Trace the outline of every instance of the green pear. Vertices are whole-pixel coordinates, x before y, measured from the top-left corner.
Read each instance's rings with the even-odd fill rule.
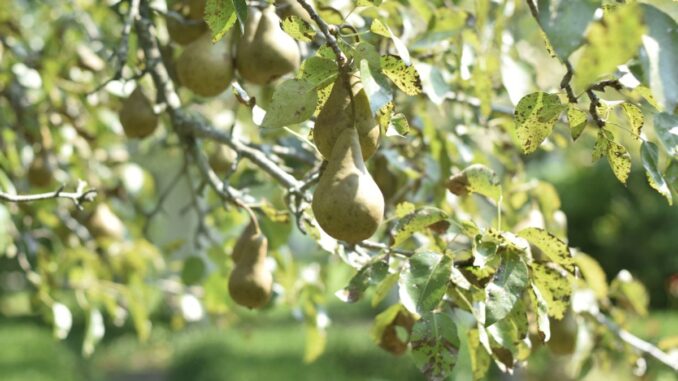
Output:
[[[393,321],[384,328],[379,341],[379,346],[385,350],[397,356],[405,352],[407,349],[411,333],[416,320],[412,314],[405,310],[401,310],[397,314]],[[401,330],[401,335],[397,332]]]
[[[206,0],[180,0],[169,3],[169,9],[183,16],[187,23],[183,23],[169,16],[166,19],[168,34],[172,40],[181,45],[186,45],[194,41],[207,31],[207,26],[203,19],[205,11]]]
[[[353,106],[344,78],[340,75],[335,81],[329,97],[316,118],[315,126],[313,130],[313,139],[319,151],[325,158],[329,158],[336,140],[343,130],[356,128],[358,132],[363,159],[366,160],[376,152],[380,135],[380,129],[372,115],[368,98],[358,76],[352,73],[349,80],[353,96]]]
[[[91,234],[96,238],[107,238],[117,240],[123,240],[125,233],[125,226],[118,216],[111,210],[107,204],[102,203],[97,205],[94,211],[90,216],[86,224]]]
[[[229,293],[232,299],[237,303],[250,309],[263,307],[267,304],[271,297],[273,280],[271,272],[266,268],[266,260],[268,244],[266,237],[260,232],[255,232],[255,235],[250,235],[239,244],[241,245],[236,244],[232,257],[236,260],[235,266],[232,271],[228,283]],[[250,227],[243,232],[247,234]]]
[[[228,146],[222,144],[215,148],[209,156],[208,160],[211,167],[217,174],[222,174],[226,173],[230,171],[233,164],[237,159],[237,152],[232,149]]]
[[[54,178],[54,175],[48,161],[44,155],[36,155],[34,159],[31,163],[28,169],[27,173],[27,177],[29,182],[32,186],[39,187],[45,187],[51,184]]]
[[[310,24],[314,23],[308,12],[295,0],[275,0],[275,4],[279,15],[283,19],[293,16],[299,17],[301,19]],[[307,0],[307,4],[308,2],[315,10],[315,5],[313,1]]]
[[[254,246],[256,242],[262,234],[257,230],[257,226],[251,221],[247,226],[241,233],[234,246],[231,257],[234,263],[238,263],[242,257],[242,253],[249,250],[250,247]]]
[[[233,77],[233,65],[229,47],[227,41],[227,37],[222,39],[216,43],[212,43],[211,33],[205,33],[199,38],[188,45],[184,50],[177,61],[177,73],[181,84],[196,94],[205,97],[210,97],[218,95],[226,89],[230,84]]]
[[[578,331],[576,319],[572,311],[569,309],[561,320],[550,319],[550,338],[546,345],[554,354],[561,355],[570,355],[575,351]]]
[[[385,200],[392,201],[391,199],[397,194],[398,188],[398,177],[389,167],[387,158],[383,155],[377,155],[373,160],[372,173],[375,181],[384,196]]]
[[[158,117],[155,113],[151,102],[144,93],[139,84],[128,98],[123,101],[122,107],[119,113],[119,118],[126,136],[130,138],[144,138],[152,134],[158,126]]]
[[[251,9],[245,27],[245,33],[239,40],[237,44],[236,67],[243,79],[254,84],[263,85],[297,69],[300,64],[300,52],[295,40],[281,29],[280,24],[281,20],[275,12],[275,7],[270,5],[259,13]]]
[[[356,243],[371,237],[382,222],[384,210],[384,198],[378,187],[366,169],[361,152],[357,131],[353,128],[346,128],[341,133],[334,144],[327,168],[323,173],[315,190],[312,202],[312,209],[319,224],[325,232],[336,239],[346,241],[350,243]]]

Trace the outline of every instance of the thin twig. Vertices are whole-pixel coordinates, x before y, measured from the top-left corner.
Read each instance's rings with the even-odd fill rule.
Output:
[[[678,358],[670,355],[666,353],[657,347],[650,343],[641,339],[620,327],[608,317],[601,313],[590,313],[599,323],[607,327],[609,331],[616,335],[618,338],[642,353],[649,355],[658,361],[678,372]]]
[[[56,191],[45,193],[26,195],[11,194],[0,191],[0,201],[19,203],[24,203],[62,198],[71,200],[80,210],[84,203],[93,201],[96,196],[97,192],[95,189],[89,189],[85,190],[83,186],[79,186],[76,192],[63,192],[64,187],[60,186]]]

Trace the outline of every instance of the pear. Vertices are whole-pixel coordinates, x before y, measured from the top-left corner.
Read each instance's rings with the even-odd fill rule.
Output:
[[[379,188],[384,196],[385,200],[392,201],[391,199],[397,194],[398,188],[398,176],[392,172],[388,165],[388,159],[383,155],[378,155],[373,160],[373,177]]]
[[[237,303],[251,309],[256,308],[260,308],[266,305],[270,299],[272,291],[272,275],[265,265],[268,243],[266,237],[254,227],[254,234],[250,235],[249,226],[245,231],[243,235],[249,235],[243,241],[236,244],[232,257],[237,260],[229,278],[228,287],[231,298]]]
[[[206,0],[180,0],[172,2],[169,6],[170,10],[182,15],[188,23],[183,23],[169,16],[166,19],[168,34],[172,40],[181,45],[186,45],[194,41],[207,31],[207,26],[203,19],[205,11]]]
[[[41,155],[37,155],[31,163],[28,169],[27,173],[27,177],[29,182],[32,186],[39,187],[45,187],[51,184],[54,178],[52,170],[46,158]]]
[[[238,263],[241,258],[244,251],[248,250],[248,248],[253,246],[258,239],[261,234],[256,225],[251,221],[247,226],[242,232],[235,244],[231,256],[234,263]]]
[[[345,128],[341,133],[334,144],[328,165],[321,177],[315,191],[312,202],[312,209],[319,224],[325,232],[336,239],[346,241],[350,243],[356,243],[368,238],[374,233],[382,221],[384,210],[384,198],[365,166],[361,152],[357,131],[353,128]]]
[[[91,234],[96,238],[107,238],[117,240],[121,240],[124,238],[125,228],[123,223],[117,215],[111,210],[107,204],[98,204],[94,211],[87,221],[87,226]]]
[[[188,45],[184,50],[177,61],[177,73],[181,84],[192,91],[196,94],[205,97],[210,97],[218,95],[226,89],[230,84],[233,77],[233,65],[229,47],[227,41],[226,37],[216,43],[212,43],[211,34],[206,32],[199,38]]]
[[[279,15],[283,19],[293,16],[298,17],[311,25],[314,22],[306,10],[295,0],[276,0],[275,3]],[[315,5],[313,1],[307,0],[307,1],[315,10]]]
[[[577,338],[577,333],[578,329],[576,320],[574,314],[571,310],[567,310],[564,316],[561,320],[550,319],[550,331],[551,335],[547,345],[551,352],[558,355],[570,355],[575,351]]]
[[[122,107],[119,113],[119,118],[126,136],[130,138],[144,138],[152,134],[158,126],[158,117],[155,113],[151,102],[146,96],[139,84],[129,97],[123,101]]]
[[[236,67],[243,79],[254,84],[263,85],[297,69],[300,64],[300,52],[295,40],[281,29],[280,24],[281,20],[275,12],[275,7],[271,5],[266,8],[259,14],[255,11],[250,11],[245,27],[245,33],[239,40],[237,44]]]
[[[325,158],[329,158],[336,140],[343,130],[355,127],[358,131],[363,159],[367,160],[376,152],[380,135],[380,130],[372,115],[368,98],[358,76],[354,74],[348,76],[353,95],[353,107],[351,103],[351,99],[344,78],[340,74],[335,81],[329,97],[317,117],[313,131],[313,139],[319,151]]]
[[[237,159],[237,154],[234,150],[229,147],[225,145],[219,145],[209,156],[209,163],[211,167],[216,173],[221,174],[228,173],[231,169],[233,164]]]

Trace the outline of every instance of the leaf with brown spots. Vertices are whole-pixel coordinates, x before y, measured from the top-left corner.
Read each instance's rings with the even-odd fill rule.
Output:
[[[299,79],[290,79],[279,85],[275,90],[270,106],[262,123],[261,127],[281,127],[302,122],[309,119],[312,116],[318,102],[318,98],[315,87],[312,83]]]
[[[382,71],[390,80],[394,82],[399,89],[409,95],[416,95],[422,93],[422,85],[419,74],[413,66],[407,66],[399,57],[391,55],[381,57],[381,65]]]
[[[539,146],[551,133],[553,128],[561,113],[565,108],[557,95],[540,92],[536,92],[525,96],[518,102],[515,111],[516,135],[525,154],[533,153]]]

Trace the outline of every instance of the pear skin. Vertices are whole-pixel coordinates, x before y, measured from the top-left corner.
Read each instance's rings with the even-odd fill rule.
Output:
[[[47,160],[41,155],[37,155],[31,163],[28,169],[27,173],[27,177],[29,182],[32,186],[39,187],[45,187],[51,184],[54,178],[52,170]]]
[[[348,128],[343,130],[337,139],[331,154],[328,165],[321,177],[314,193],[312,204],[312,209],[319,224],[325,232],[336,239],[352,243],[356,243],[366,239],[373,235],[383,220],[384,206],[384,198],[377,185],[372,178],[366,168],[362,156],[357,131],[353,128]]]
[[[177,60],[177,73],[181,84],[196,94],[205,97],[212,97],[221,93],[230,85],[234,71],[231,55],[226,36],[216,43],[212,43],[211,34],[206,32],[199,38],[188,45]]]
[[[123,101],[122,107],[119,113],[119,118],[126,136],[130,138],[144,138],[152,134],[157,127],[158,121],[158,117],[155,113],[151,102],[146,96],[140,86],[138,86],[127,99]]]
[[[247,226],[242,232],[235,244],[231,256],[234,263],[238,263],[240,261],[243,252],[249,251],[251,247],[255,246],[258,239],[258,237],[261,233],[257,234],[256,226],[251,221]]]
[[[378,147],[380,132],[379,127],[372,115],[368,98],[358,75],[352,74],[349,79],[353,95],[354,106],[351,105],[351,99],[344,78],[340,75],[335,81],[329,97],[317,117],[313,131],[313,139],[319,151],[325,158],[329,158],[335,143],[343,130],[355,127],[358,132],[363,159],[366,160],[374,154]]]
[[[171,3],[168,8],[181,15],[186,19],[187,23],[183,23],[172,17],[166,17],[167,30],[171,40],[181,45],[186,45],[194,41],[207,31],[207,26],[203,19],[205,11],[206,0],[179,0]]]
[[[251,309],[260,308],[266,305],[271,298],[273,280],[272,275],[266,267],[265,263],[268,245],[266,237],[263,234],[259,233],[243,246],[238,255],[232,255],[238,259],[230,275],[228,285],[230,296],[238,304]]]
[[[300,52],[295,40],[280,28],[280,19],[275,12],[275,6],[268,6],[258,16],[255,12],[251,13],[254,17],[248,18],[245,27],[245,33],[239,40],[237,44],[236,67],[242,78],[251,83],[259,85],[263,85],[297,69],[300,64]]]

